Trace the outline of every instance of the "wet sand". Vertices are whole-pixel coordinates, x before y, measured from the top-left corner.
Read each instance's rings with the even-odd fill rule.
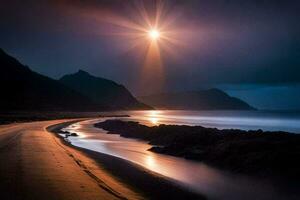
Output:
[[[251,176],[239,173],[231,173],[228,171],[219,169],[204,163],[178,157],[171,156],[163,154],[158,154],[147,150],[153,147],[146,142],[141,140],[132,139],[115,134],[107,134],[107,131],[95,127],[94,124],[100,121],[105,121],[105,119],[99,119],[87,120],[73,124],[62,130],[72,133],[76,133],[79,137],[69,137],[70,142],[75,146],[103,153],[121,158],[137,164],[144,168],[175,180],[183,186],[189,189],[204,195],[209,199],[221,199],[225,200],[230,199],[246,199],[251,200],[255,199],[266,200],[274,200],[299,199],[299,193],[297,189],[299,185],[297,179],[293,181],[289,180],[277,179],[274,176],[270,177],[263,176],[259,177],[255,174]]]
[[[148,199],[162,200],[169,199],[180,200],[184,199],[189,200],[202,200],[206,198],[198,193],[193,192],[182,186],[176,181],[149,170],[139,165],[121,158],[98,152],[74,146],[69,143],[64,141],[61,136],[55,135],[61,140],[63,144],[70,148],[78,150],[87,157],[92,158],[95,162],[108,176],[113,177],[119,180],[123,183],[128,187],[133,188],[133,190],[140,194],[143,198]],[[63,123],[58,125],[50,126],[48,129],[50,132],[57,133],[64,127],[66,127],[74,123]]]
[[[83,199],[87,200],[104,199],[143,199],[141,196],[115,178],[111,177],[106,174],[90,159],[79,152],[63,145],[60,140],[51,133],[47,132],[45,128],[53,124],[64,122],[67,120],[57,120],[53,121],[38,122],[0,126],[0,195],[1,199],[60,199],[69,200]]]
[[[125,160],[99,153],[70,146],[54,134],[47,131],[46,128],[50,126],[50,130],[55,131],[56,126],[51,126],[56,124],[67,123],[59,126],[67,125],[71,120],[54,120],[41,122],[25,123],[0,126],[0,195],[2,199],[70,199],[71,200],[82,199],[86,200],[91,199],[164,199],[203,199],[201,196],[182,189],[165,179]]]

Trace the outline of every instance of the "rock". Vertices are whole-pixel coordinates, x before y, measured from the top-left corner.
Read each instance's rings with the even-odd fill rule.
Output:
[[[300,134],[286,133],[288,132],[255,130],[247,131],[235,129],[227,129],[221,130],[214,128],[207,128],[199,126],[169,125],[162,125],[150,127],[132,121],[110,120],[95,124],[95,127],[101,128],[107,131],[111,134],[118,134],[123,137],[141,139],[148,142],[153,146],[149,151],[201,161],[222,168],[241,173],[261,175],[275,174],[279,176],[300,177]]]

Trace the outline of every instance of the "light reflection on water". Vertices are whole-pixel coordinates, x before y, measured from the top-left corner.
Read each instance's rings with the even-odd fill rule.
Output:
[[[286,131],[291,132],[300,133],[300,113],[278,112],[250,111],[182,111],[157,110],[153,111],[137,111],[125,112],[131,116],[128,120],[134,120],[138,121],[147,125],[170,124],[195,125],[199,125],[207,127],[220,128],[220,129],[233,128],[247,130],[255,130],[260,129],[270,131]]]
[[[160,111],[149,111],[149,114],[145,114],[145,117],[147,117],[149,122],[153,124],[151,125],[155,125],[159,124],[159,119],[160,119],[159,115]]]
[[[70,140],[73,145],[100,152],[125,159],[140,165],[152,171],[177,181],[181,184],[188,188],[199,192],[207,196],[212,199],[260,199],[264,200],[279,199],[293,199],[283,191],[281,191],[275,186],[267,181],[255,180],[245,176],[239,176],[226,173],[208,166],[200,162],[195,162],[181,158],[158,154],[148,151],[151,146],[145,142],[127,138],[123,138],[118,135],[106,134],[105,130],[94,128],[93,124],[104,119],[98,119],[81,122],[70,126],[66,130],[77,133],[80,137],[69,137]],[[130,112],[131,117],[126,120],[137,120],[149,125],[156,125],[160,123],[181,124],[195,125],[195,123],[199,123],[200,116],[196,116],[195,113],[190,115],[180,116],[180,110],[175,116],[173,111],[140,111],[136,112]],[[248,118],[243,116],[241,117],[231,116],[227,123],[232,124],[235,118],[242,119],[237,126],[243,126],[241,122],[246,122]],[[224,116],[213,116],[207,115],[201,118],[217,119],[221,119],[222,123],[217,123],[218,126],[224,126]],[[264,119],[273,121],[275,119]],[[261,119],[256,119],[254,120],[261,121]],[[253,116],[249,119],[253,120]],[[291,120],[297,120],[295,118]]]

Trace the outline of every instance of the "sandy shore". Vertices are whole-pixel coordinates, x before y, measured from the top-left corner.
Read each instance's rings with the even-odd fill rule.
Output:
[[[76,150],[63,145],[60,140],[51,133],[47,132],[45,128],[51,125],[64,122],[69,120],[56,120],[54,121],[36,122],[30,123],[7,125],[0,127],[0,193],[1,199],[59,199],[68,199],[72,200],[81,199],[89,200],[102,199],[142,199],[144,198],[118,180],[105,174],[93,161]]]
[[[170,181],[163,178],[127,161],[103,154],[70,146],[65,142],[54,134],[47,131],[46,128],[50,126],[49,130],[56,131],[63,126],[75,121],[73,120],[55,120],[50,121],[16,124],[0,126],[0,196],[4,199],[70,199],[74,200],[79,199],[156,199],[204,199],[199,195],[194,194],[179,187]]]

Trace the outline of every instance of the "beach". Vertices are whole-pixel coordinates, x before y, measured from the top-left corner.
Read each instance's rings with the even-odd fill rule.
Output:
[[[1,189],[0,194],[3,199],[86,199],[163,199],[167,198],[178,199],[204,199],[201,195],[190,192],[179,187],[163,177],[157,175],[127,161],[117,158],[99,153],[70,146],[55,134],[46,130],[54,130],[59,127],[53,125],[65,123],[67,125],[75,121],[72,119],[65,119],[63,120],[57,120],[38,122],[12,124],[0,126],[0,185]]]
[[[282,180],[274,182],[270,179],[257,179],[253,177],[232,173],[215,168],[204,163],[148,151],[152,146],[145,141],[121,137],[117,134],[108,134],[104,130],[94,127],[97,122],[110,118],[118,118],[114,115],[109,117],[50,120],[25,123],[14,123],[0,126],[0,195],[5,199],[108,199],[192,199],[241,199],[260,199],[264,200],[275,199],[296,199],[300,196],[296,188],[298,184]],[[69,131],[76,136],[70,136],[66,140],[62,131]],[[124,115],[119,118],[126,118]]]
[[[136,130],[135,125],[128,127],[125,122],[122,126],[114,125],[110,127],[114,129],[109,133],[101,128],[97,128],[97,123],[105,121],[108,118],[99,118],[75,123],[63,129],[64,131],[77,134],[77,137],[67,137],[72,145],[113,156],[141,166],[145,169],[169,178],[173,182],[181,185],[188,189],[204,195],[208,199],[252,199],[269,200],[298,199],[299,193],[296,188],[299,184],[296,178],[298,173],[293,171],[298,162],[279,162],[279,164],[273,164],[271,169],[275,172],[278,167],[282,167],[286,169],[280,172],[280,177],[278,177],[267,168],[261,166],[259,160],[255,161],[256,165],[248,165],[244,162],[250,163],[252,156],[251,157],[246,153],[237,149],[248,145],[256,144],[256,135],[262,139],[258,146],[253,147],[259,150],[258,147],[264,151],[269,149],[260,144],[264,141],[272,142],[268,146],[274,146],[274,144],[286,143],[284,138],[299,138],[294,134],[283,134],[282,136],[275,133],[261,133],[258,130],[259,136],[254,130],[247,133],[240,130],[234,130],[230,131],[228,140],[222,139],[226,147],[231,144],[243,144],[232,148],[235,152],[224,154],[224,158],[220,157],[214,162],[226,163],[226,157],[236,157],[233,161],[237,164],[235,168],[231,167],[234,163],[228,167],[217,164],[213,165],[204,161],[197,161],[185,158],[186,153],[191,151],[186,151],[184,144],[189,141],[214,141],[209,139],[212,133],[211,131],[219,131],[216,129],[186,126],[172,126],[164,125],[160,128],[158,127],[141,127],[145,131]],[[168,152],[155,153],[150,150],[153,146],[159,145],[160,140],[166,142]],[[184,137],[177,140],[182,148],[174,148],[170,151],[169,141],[174,141],[173,136],[179,137],[184,134]],[[276,160],[297,158],[289,155],[295,151],[288,151],[284,157],[280,156],[275,156]],[[133,115],[128,118],[124,117],[107,117],[110,118],[121,119],[127,121],[133,119],[139,121]],[[268,166],[273,155],[282,155],[275,153],[267,154],[266,161]],[[205,134],[208,140],[201,139],[202,131],[207,132],[208,130],[211,134]],[[241,143],[239,140],[250,134],[253,139],[248,139]],[[212,153],[224,152],[219,148],[212,148]],[[260,156],[253,156],[260,159],[266,153],[255,151]],[[280,145],[276,152],[285,151],[284,145]],[[281,142],[274,142],[274,137],[282,138]],[[152,134],[147,141],[144,139],[148,134],[150,130]],[[291,174],[295,178],[291,179],[286,177],[287,173]],[[151,115],[148,122],[152,122],[154,118]],[[183,154],[174,154],[181,149]],[[206,158],[211,160],[216,156],[210,156]],[[287,147],[292,148],[294,141]],[[262,138],[267,136],[271,138],[267,140]],[[197,139],[189,140],[190,137]],[[167,131],[160,131],[162,128]],[[235,139],[230,139],[233,135]],[[193,142],[190,146],[195,146]],[[198,133],[197,130],[203,130]],[[212,143],[208,146],[214,146]],[[146,119],[146,116],[141,119]]]

